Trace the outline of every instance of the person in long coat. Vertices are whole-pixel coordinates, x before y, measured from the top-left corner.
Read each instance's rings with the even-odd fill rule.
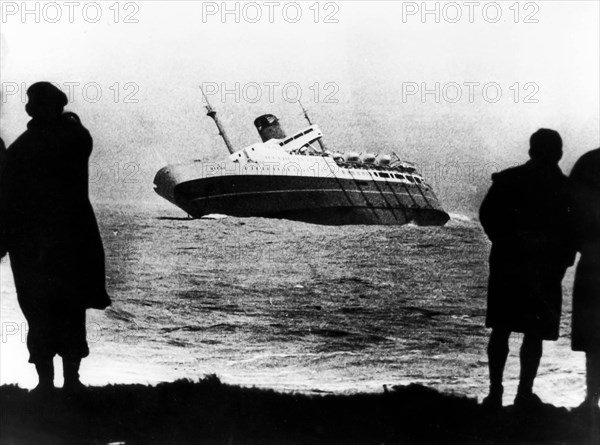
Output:
[[[28,99],[25,110],[32,118],[27,125],[27,130],[8,148],[0,181],[0,243],[9,252],[19,303],[29,325],[27,344],[30,355],[29,361],[35,365],[39,378],[38,390],[44,392],[52,389],[54,380],[53,357],[57,354],[62,357],[66,390],[76,390],[82,386],[79,377],[80,360],[89,354],[86,338],[86,308],[104,309],[111,303],[105,287],[104,251],[93,209],[88,196],[88,160],[92,150],[92,138],[75,113],[63,113],[67,100],[66,95],[49,82],[34,83],[27,91]]]
[[[520,380],[515,405],[538,405],[542,403],[532,390],[542,354],[542,340],[556,340],[559,334],[562,300],[562,280],[566,270],[574,262],[574,253],[567,237],[568,206],[566,198],[567,179],[558,166],[562,153],[562,140],[558,132],[547,129],[540,129],[530,137],[530,159],[526,164],[492,174],[493,183],[480,208],[480,221],[491,242],[490,265],[486,326],[492,329],[488,349],[490,380],[490,392],[484,401],[484,405],[497,408],[502,405],[503,373],[509,350],[509,338],[512,332],[524,333],[520,356]]]
[[[0,137],[0,183],[1,185],[2,170],[5,163],[6,153],[6,148],[3,140]],[[6,255],[7,251],[7,247],[4,242],[2,238],[0,238],[0,258],[2,258]],[[0,217],[1,219],[1,214]]]
[[[600,147],[583,155],[577,162],[571,172],[569,179],[570,200],[572,211],[572,222],[573,236],[577,250],[582,254],[576,270],[573,296],[572,323],[572,350],[586,352],[586,366],[587,396],[582,406],[597,410],[600,399]]]

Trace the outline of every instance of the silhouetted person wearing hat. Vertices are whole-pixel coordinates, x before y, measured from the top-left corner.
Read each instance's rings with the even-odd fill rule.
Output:
[[[104,252],[96,220],[88,196],[88,160],[92,150],[92,138],[74,113],[62,113],[68,97],[49,82],[38,82],[27,90],[28,100],[26,111],[32,117],[25,132],[8,148],[0,181],[0,245],[6,246],[10,257],[19,303],[29,325],[27,344],[30,354],[30,362],[35,364],[39,379],[37,391],[45,393],[52,389],[54,380],[53,357],[57,354],[62,357],[64,373],[64,389],[71,392],[80,388],[79,369],[81,359],[89,354],[85,322],[87,308],[105,309],[110,303],[105,287]]]
[[[3,140],[0,137],[0,187],[1,185],[2,169],[5,163],[6,153],[6,148]],[[2,258],[6,255],[7,251],[7,246],[6,248],[5,242],[3,238],[0,238],[0,258]]]
[[[577,250],[582,254],[577,267],[573,294],[572,327],[572,350],[586,352],[587,395],[582,407],[597,411],[600,398],[600,147],[583,155],[576,163],[569,177],[569,193],[572,212],[572,222],[573,236]]]
[[[512,332],[524,333],[520,354],[520,379],[515,405],[523,407],[534,407],[542,403],[532,390],[542,354],[542,341],[558,339],[562,300],[561,282],[567,268],[574,263],[574,253],[569,245],[566,229],[568,210],[566,195],[567,178],[561,171],[558,164],[562,156],[562,141],[558,132],[547,129],[540,129],[530,137],[530,159],[527,163],[492,175],[493,183],[480,208],[480,220],[485,231],[492,243],[490,258],[490,269],[486,326],[492,328],[488,349],[490,380],[490,393],[484,400],[484,405],[497,408],[502,406],[503,374],[509,350],[509,338]]]
[[[0,137],[0,186],[1,188],[1,183],[2,169],[5,162],[6,154],[6,148],[3,140]],[[2,258],[6,255],[7,251],[7,247],[5,244],[4,239],[0,238],[0,258]]]

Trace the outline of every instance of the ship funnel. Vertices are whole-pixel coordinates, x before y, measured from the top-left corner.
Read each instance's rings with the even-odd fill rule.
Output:
[[[278,139],[283,139],[287,136],[279,124],[279,121],[277,117],[271,114],[265,114],[255,119],[254,124],[258,131],[263,143],[273,138]]]

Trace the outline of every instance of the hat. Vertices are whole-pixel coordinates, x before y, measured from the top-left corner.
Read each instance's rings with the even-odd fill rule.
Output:
[[[68,98],[61,90],[52,83],[43,81],[35,83],[28,88],[27,93],[30,104],[37,105],[53,105],[59,107],[65,107],[68,103]]]

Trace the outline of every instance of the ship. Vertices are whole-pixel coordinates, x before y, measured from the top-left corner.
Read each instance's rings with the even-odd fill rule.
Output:
[[[265,114],[254,120],[261,141],[237,150],[232,145],[216,112],[204,94],[207,115],[213,119],[230,155],[222,161],[212,162],[197,160],[165,166],[156,173],[154,187],[156,193],[184,211],[194,219],[214,214],[242,217],[257,217],[285,219],[325,225],[400,225],[410,223],[422,226],[443,226],[449,219],[449,215],[442,207],[433,189],[424,179],[413,164],[399,159],[393,161],[390,155],[355,151],[344,153],[331,151],[325,145],[322,132],[318,125],[313,124],[306,109],[300,105],[308,126],[288,137],[274,114]]]

